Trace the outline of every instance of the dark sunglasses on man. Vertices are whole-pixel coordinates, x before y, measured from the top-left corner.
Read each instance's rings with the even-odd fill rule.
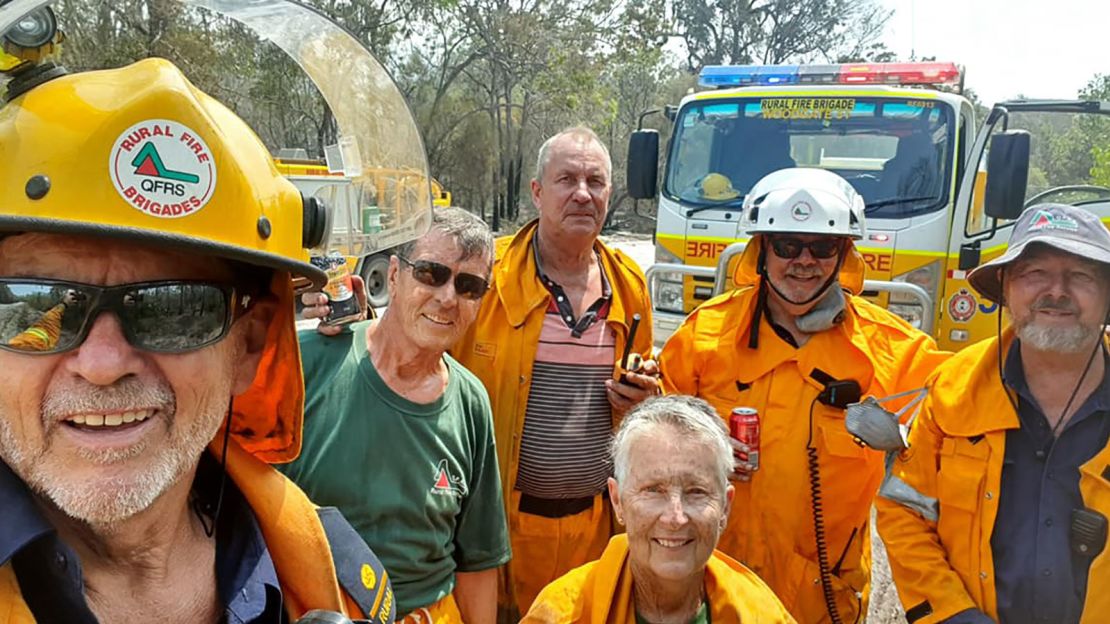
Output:
[[[248,309],[251,297],[230,284],[198,281],[160,281],[126,284],[105,287],[69,281],[23,278],[0,278],[0,349],[25,354],[57,354],[77,348],[83,343],[100,312],[109,311],[115,314],[127,342],[135,348],[156,353],[177,354],[196,350],[217,342],[226,336],[233,322]]]
[[[784,259],[796,259],[802,254],[803,250],[808,248],[812,256],[816,259],[830,259],[836,257],[843,250],[843,239],[836,237],[823,237],[808,241],[804,241],[799,238],[793,237],[772,236],[768,238],[768,243],[773,253],[778,257]]]
[[[444,286],[454,275],[454,290],[460,297],[470,300],[478,300],[489,290],[489,281],[477,275],[462,272],[455,274],[450,267],[437,262],[426,260],[420,260],[412,261],[400,255],[396,255],[399,260],[412,268],[413,277],[422,284],[436,288]]]

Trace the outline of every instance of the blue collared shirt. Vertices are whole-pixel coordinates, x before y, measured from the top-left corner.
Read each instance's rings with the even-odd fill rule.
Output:
[[[80,562],[72,549],[59,539],[54,529],[39,512],[28,487],[0,460],[0,509],[4,509],[4,521],[0,523],[0,565],[12,562],[24,599],[38,622],[62,622],[81,624],[98,622],[86,603]],[[227,479],[216,534],[216,570],[218,594],[229,624],[279,624],[287,622],[282,605],[282,595],[275,568],[256,520],[249,506],[232,481]],[[194,493],[202,500],[214,500],[219,487],[221,467],[206,453],[202,458],[194,485]]]
[[[1016,393],[1020,428],[1008,430],[1006,434],[998,513],[991,539],[995,573],[995,584],[1000,621],[1007,624],[1041,622],[1056,624],[1079,623],[1091,559],[1073,554],[1069,540],[1072,511],[1084,507],[1079,487],[1079,468],[1106,446],[1110,431],[1110,377],[1104,374],[1101,384],[1079,408],[1056,438],[1028,386],[1020,355],[1019,342],[1015,341],[1007,356],[1004,373],[1007,385]]]

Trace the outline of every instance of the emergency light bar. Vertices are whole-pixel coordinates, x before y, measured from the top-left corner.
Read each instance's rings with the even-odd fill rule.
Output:
[[[706,66],[699,75],[699,87],[724,88],[757,85],[809,84],[867,84],[924,85],[954,84],[960,81],[960,69],[953,63],[928,62],[924,63],[864,63],[821,65],[762,65]]]

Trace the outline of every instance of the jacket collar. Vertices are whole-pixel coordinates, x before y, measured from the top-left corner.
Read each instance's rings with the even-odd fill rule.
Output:
[[[281,584],[287,611],[296,612],[306,611],[309,607],[344,612],[345,600],[338,584],[336,570],[327,538],[316,512],[316,508],[302,491],[275,469],[241,446],[233,433],[232,442],[227,445],[228,458],[225,465],[228,475],[254,513]],[[216,459],[222,458],[223,436],[222,430],[207,447]],[[305,574],[305,570],[312,570],[313,574]]]
[[[520,327],[537,307],[546,306],[550,293],[539,280],[532,242],[539,224],[538,219],[523,226],[512,237],[503,237],[497,241],[496,258],[493,274],[494,295],[500,299],[509,322],[513,327]],[[637,297],[623,276],[631,274],[640,275],[639,270],[633,270],[629,260],[597,239],[594,244],[612,289],[612,298],[610,303],[609,322],[623,325],[628,307]],[[646,288],[640,276],[639,288]]]
[[[938,412],[954,416],[938,423],[946,434],[959,437],[973,437],[996,431],[1018,428],[1020,423],[1014,408],[1005,394],[1013,390],[1004,387],[999,372],[999,350],[1006,354],[1014,340],[1012,329],[1007,328],[1000,337],[991,338],[966,348],[945,363],[929,385],[929,397]]]
[[[0,507],[3,511],[4,520],[0,524],[0,566],[6,564],[14,555],[33,542],[46,535],[54,532],[54,528],[50,525],[38,510],[28,487],[5,462],[0,461]]]
[[[736,327],[749,329],[736,332],[734,350],[752,355],[739,372],[739,381],[748,385],[786,362],[796,360],[802,375],[820,389],[822,385],[808,376],[817,368],[837,379],[855,379],[864,390],[870,387],[875,371],[870,359],[872,351],[865,333],[861,328],[853,297],[846,295],[845,319],[841,323],[827,330],[813,334],[805,347],[799,349],[785,342],[772,328],[769,315],[764,313],[757,329],[751,326],[755,308],[758,304],[759,277],[754,277],[754,283],[735,292],[734,296],[742,298],[740,313],[736,316]],[[754,352],[748,346],[749,331],[759,331],[759,346]],[[829,358],[828,353],[836,353],[835,358]]]

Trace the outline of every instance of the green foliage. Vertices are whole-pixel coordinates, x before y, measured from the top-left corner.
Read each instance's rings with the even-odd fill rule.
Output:
[[[839,58],[880,60],[885,51],[878,41],[890,13],[871,0],[809,0],[803,3],[792,0],[673,0],[674,28],[687,45],[689,69],[696,70],[706,65],[759,63],[774,64],[795,60],[821,59],[827,61]]]
[[[1090,173],[1092,185],[1093,184],[1110,188],[1110,147],[1094,146],[1092,149],[1093,164]]]

